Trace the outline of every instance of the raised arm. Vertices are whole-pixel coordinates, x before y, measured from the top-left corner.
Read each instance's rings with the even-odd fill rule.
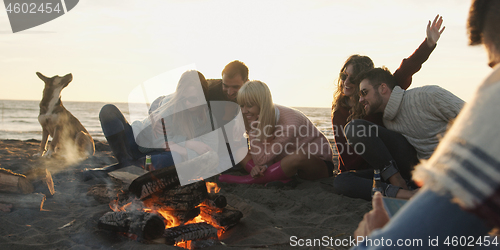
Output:
[[[407,89],[411,84],[412,80],[412,76],[421,69],[422,64],[427,60],[434,49],[445,27],[441,28],[443,21],[441,16],[437,15],[432,23],[429,21],[427,28],[427,36],[426,38],[413,54],[403,60],[398,69],[394,72],[394,76],[398,85],[403,89]]]

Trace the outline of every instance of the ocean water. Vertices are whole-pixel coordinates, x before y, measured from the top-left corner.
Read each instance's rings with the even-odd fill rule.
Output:
[[[0,100],[0,139],[15,139],[22,140],[35,139],[40,140],[42,136],[42,128],[38,121],[39,107],[39,101],[4,100]],[[99,112],[101,108],[106,103],[96,102],[63,102],[64,107],[73,114],[85,127],[94,139],[101,140],[105,140],[98,117]],[[330,108],[305,108],[297,107],[297,109],[303,112],[329,139],[333,139],[333,135],[330,116]],[[127,103],[113,103],[123,112],[125,117],[129,120],[129,108]]]

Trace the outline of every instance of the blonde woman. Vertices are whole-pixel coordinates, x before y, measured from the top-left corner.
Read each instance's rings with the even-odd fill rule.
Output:
[[[251,175],[244,176],[220,175],[219,181],[228,183],[261,184],[277,181],[288,183],[293,175],[298,175],[301,179],[314,180],[333,176],[332,150],[328,140],[303,113],[295,109],[279,105],[273,103],[271,93],[267,85],[259,81],[249,81],[239,90],[237,99],[242,111],[250,146],[249,154],[241,163]]]

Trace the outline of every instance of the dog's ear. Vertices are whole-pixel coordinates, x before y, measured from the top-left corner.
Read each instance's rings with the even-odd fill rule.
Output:
[[[68,74],[63,77],[68,83],[72,81],[72,77],[73,78],[71,73]]]
[[[36,72],[37,76],[42,80],[45,82],[49,81],[50,78],[48,78],[39,72]]]

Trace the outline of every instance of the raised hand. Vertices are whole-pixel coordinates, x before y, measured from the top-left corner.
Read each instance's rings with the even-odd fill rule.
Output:
[[[439,39],[445,28],[444,25],[442,29],[441,28],[443,21],[442,17],[438,14],[435,18],[433,22],[429,21],[428,25],[427,26],[427,43],[430,48],[433,48],[436,44]]]

